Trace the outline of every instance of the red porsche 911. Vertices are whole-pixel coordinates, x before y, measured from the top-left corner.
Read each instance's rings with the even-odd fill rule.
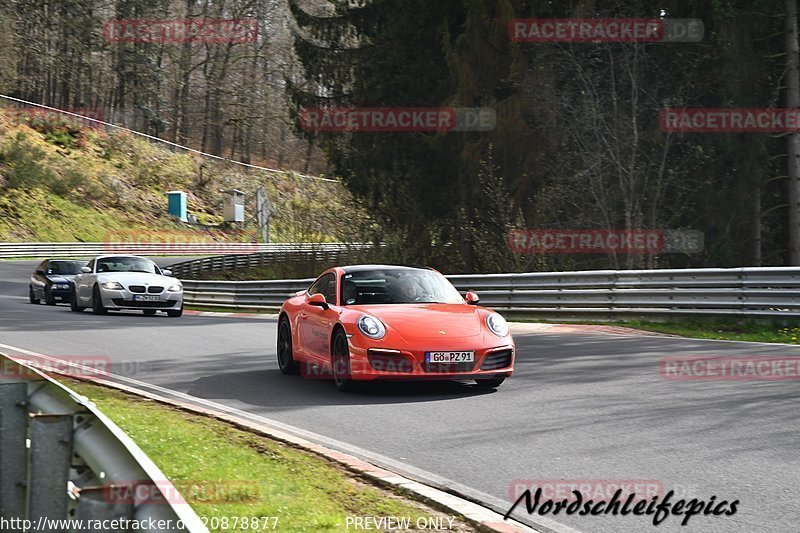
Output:
[[[288,299],[281,308],[278,325],[277,352],[279,368],[285,374],[303,373],[308,376],[331,376],[340,391],[350,390],[359,382],[375,380],[440,379],[475,380],[478,386],[495,388],[514,372],[515,346],[505,319],[497,313],[477,305],[478,295],[468,292],[465,299],[443,275],[435,270],[395,266],[362,265],[332,268],[322,274],[309,288]]]

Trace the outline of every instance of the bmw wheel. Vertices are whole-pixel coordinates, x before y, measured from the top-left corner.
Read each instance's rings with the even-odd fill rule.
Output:
[[[70,308],[72,312],[83,312],[84,308],[78,305],[78,300],[76,292],[76,289],[73,285],[70,298]]]
[[[93,313],[99,315],[106,314],[108,310],[103,305],[99,287],[98,285],[95,285],[93,290],[92,305],[92,309]]]

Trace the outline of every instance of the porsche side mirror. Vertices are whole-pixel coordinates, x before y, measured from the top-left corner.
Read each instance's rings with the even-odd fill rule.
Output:
[[[162,269],[162,275],[167,276],[172,276],[172,271],[168,269],[164,269],[163,271]]]
[[[480,299],[477,293],[471,291],[466,293],[465,298],[467,304],[472,305],[476,305],[480,300]]]
[[[321,307],[323,310],[327,310],[329,307],[328,303],[327,303],[324,294],[319,293],[308,296],[308,303],[309,305]]]
[[[82,268],[80,269],[82,273],[91,273],[91,269],[89,267],[85,266],[84,267],[80,267]]]

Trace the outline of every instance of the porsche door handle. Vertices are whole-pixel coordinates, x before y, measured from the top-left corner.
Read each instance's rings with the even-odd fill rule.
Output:
[[[308,314],[303,312],[304,313],[300,313],[300,318],[302,319],[306,319],[308,318]]]

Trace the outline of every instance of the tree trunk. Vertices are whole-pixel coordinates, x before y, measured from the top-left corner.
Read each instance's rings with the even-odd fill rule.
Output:
[[[787,158],[789,182],[788,200],[789,208],[789,265],[794,266],[800,265],[800,133],[790,133],[788,137],[787,152]],[[791,108],[800,107],[800,84],[798,49],[797,0],[786,0],[786,24],[787,84],[786,107]]]

